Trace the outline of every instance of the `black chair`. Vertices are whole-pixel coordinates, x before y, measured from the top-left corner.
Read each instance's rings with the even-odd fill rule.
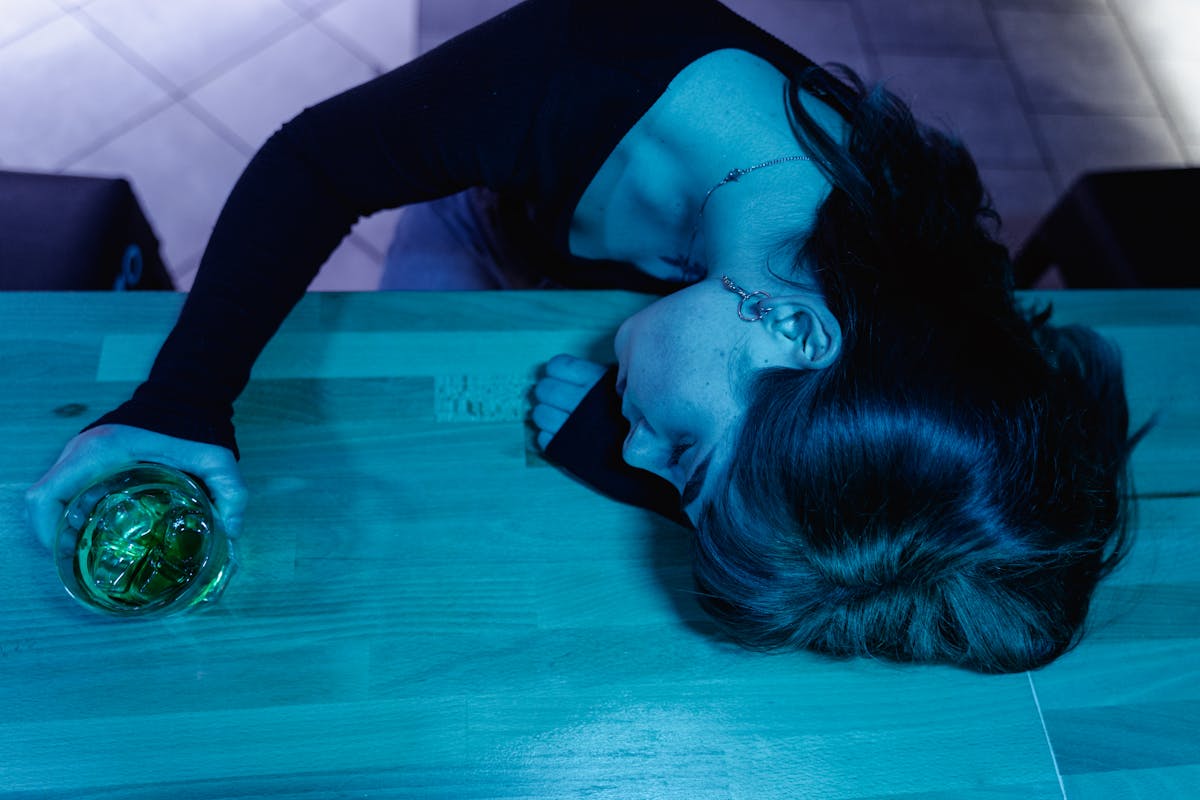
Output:
[[[1200,168],[1085,173],[1076,180],[1019,251],[1013,264],[1017,287],[1028,287],[1049,268],[1057,266],[1068,288],[1200,288],[1200,261],[1196,235],[1200,226]]]
[[[172,281],[160,255],[159,243],[127,179],[0,171],[0,290],[69,290],[174,289]]]

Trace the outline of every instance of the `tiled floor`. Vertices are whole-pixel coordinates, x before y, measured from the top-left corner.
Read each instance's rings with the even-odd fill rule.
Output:
[[[0,0],[0,168],[125,175],[132,180],[164,244],[164,255],[181,288],[189,286],[209,231],[230,187],[255,149],[275,128],[305,106],[395,66],[514,3],[507,0]],[[1075,176],[1092,169],[1200,164],[1200,5],[1196,0],[727,0],[729,5],[819,61],[844,61],[871,79],[882,79],[912,102],[919,115],[957,131],[971,146],[1004,219],[1006,240],[1015,247]],[[336,253],[314,284],[314,289],[369,289],[375,286],[396,211],[365,220]]]

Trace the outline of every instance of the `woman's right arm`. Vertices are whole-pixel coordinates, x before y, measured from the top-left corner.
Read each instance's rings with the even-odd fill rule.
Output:
[[[128,401],[99,419],[68,444],[56,464],[31,491],[28,508],[33,526],[43,540],[65,495],[121,460],[154,456],[177,466],[207,468],[209,486],[241,487],[235,464],[238,453],[232,421],[233,403],[245,387],[255,360],[306,290],[323,263],[360,218],[383,209],[445,196],[472,186],[520,190],[528,179],[528,137],[548,81],[552,79],[566,4],[558,0],[532,0],[464,34],[407,65],[304,111],[274,134],[255,155],[233,189],[215,225],[191,291],[147,378]],[[242,490],[230,488],[228,514],[240,514]]]

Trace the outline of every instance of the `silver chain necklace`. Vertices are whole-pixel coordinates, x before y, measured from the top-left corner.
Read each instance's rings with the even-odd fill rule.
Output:
[[[701,264],[692,260],[695,242],[701,227],[704,211],[711,196],[716,190],[729,183],[736,182],[746,175],[756,170],[792,161],[811,161],[810,156],[793,155],[770,160],[745,168],[732,168],[725,177],[708,190],[701,202],[694,227],[690,237],[686,255],[672,258],[662,257],[662,261],[682,269],[684,280],[689,282],[700,279],[706,272],[706,268]]]

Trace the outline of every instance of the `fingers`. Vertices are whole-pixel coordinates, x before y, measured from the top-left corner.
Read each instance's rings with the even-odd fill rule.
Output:
[[[603,365],[566,354],[560,354],[553,357],[546,365],[546,376],[580,386],[584,386],[590,389],[605,373],[607,368]]]
[[[568,418],[569,414],[564,410],[543,404],[539,404],[534,407],[531,417],[535,425],[539,430],[539,439],[543,433],[552,438],[561,428]],[[545,445],[541,445],[544,450]]]
[[[247,490],[232,452],[220,446],[184,440],[124,425],[104,425],[86,431],[70,441],[53,467],[26,492],[26,511],[30,527],[44,546],[51,547],[63,512],[80,491],[103,475],[132,462],[148,461],[161,463],[194,475],[204,483],[212,496],[216,510],[230,536],[239,536],[248,496]]]
[[[248,491],[231,453],[225,450],[228,455],[229,464],[220,464],[213,468],[198,470],[194,474],[203,481],[212,496],[216,510],[222,521],[227,534],[232,538],[237,538],[241,533],[244,515],[248,500]]]
[[[545,371],[546,375],[535,384],[534,395],[537,402],[530,417],[538,429],[537,440],[538,447],[544,451],[569,417],[596,383],[601,379],[607,370],[606,366],[565,354],[555,356],[546,363]]]
[[[48,549],[52,547],[53,539],[57,526],[57,521],[63,513],[66,505],[65,501],[60,501],[53,495],[36,485],[26,492],[25,501],[27,521],[39,542]]]
[[[590,388],[548,377],[542,379],[536,384],[534,392],[537,403],[532,410],[531,418],[538,430],[538,447],[544,451],[553,437],[557,434],[572,412],[586,395]]]
[[[539,402],[569,412],[574,410],[589,392],[590,386],[583,386],[548,377],[539,380],[535,386],[534,393],[535,399]]]
[[[103,431],[89,437],[79,436],[69,442],[50,471],[26,491],[26,516],[38,540],[47,548],[51,547],[62,515],[67,506],[83,488],[103,474],[125,463],[126,457],[122,451],[110,451],[92,444],[103,439]]]

